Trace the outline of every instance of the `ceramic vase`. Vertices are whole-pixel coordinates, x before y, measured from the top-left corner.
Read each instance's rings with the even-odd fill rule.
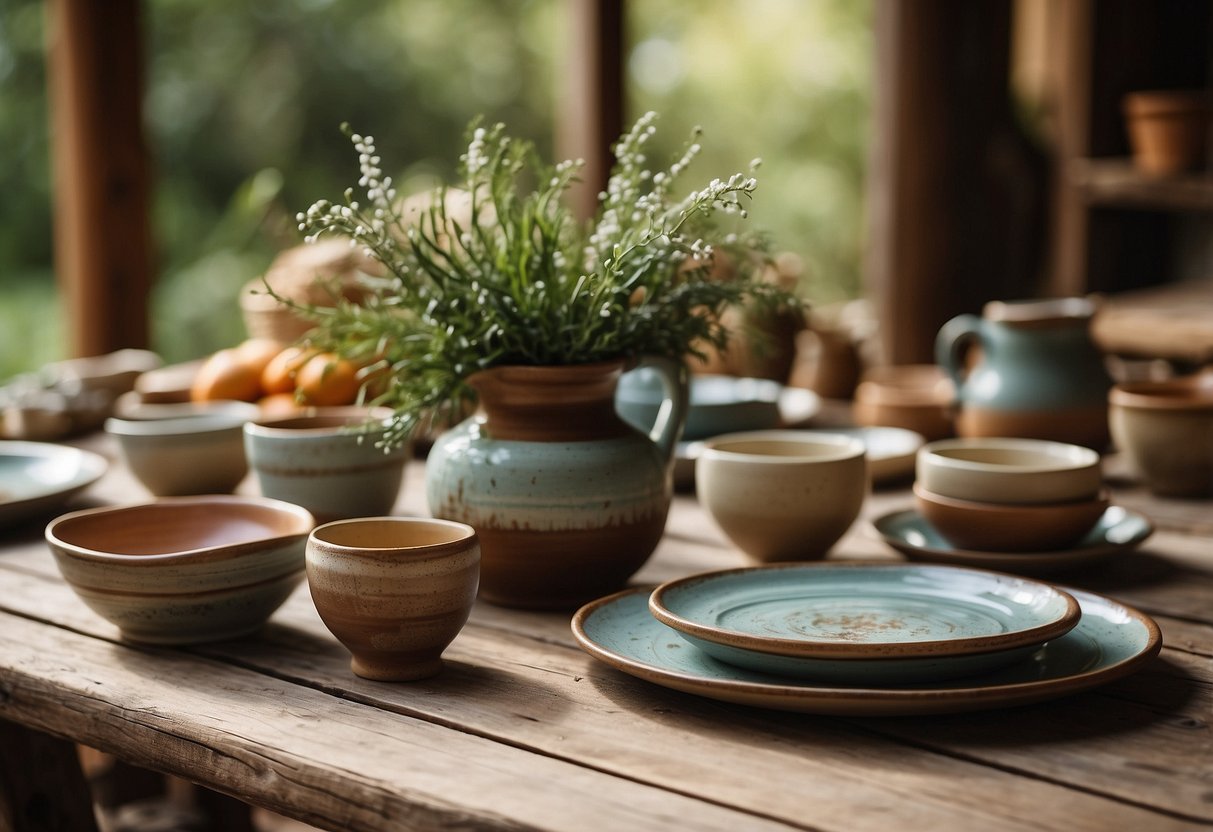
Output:
[[[624,361],[553,367],[507,366],[482,371],[467,380],[480,396],[481,411],[438,438],[426,462],[427,499],[433,516],[465,523],[476,529],[482,548],[480,596],[490,602],[513,607],[557,609],[570,608],[621,587],[652,553],[663,533],[672,492],[671,459],[685,419],[687,397],[685,369],[672,361],[651,361],[666,383],[667,404],[649,436],[629,426],[617,416],[613,399]]]
[[[1109,443],[1107,396],[1111,383],[1102,355],[1090,337],[1090,322],[1095,310],[1092,301],[1078,297],[1035,301],[995,301],[985,305],[982,317],[966,314],[952,319],[941,328],[936,343],[936,360],[953,380],[958,408],[955,423],[957,433],[963,437],[1021,437],[1053,440],[1086,446],[1102,452]],[[968,352],[972,346],[979,348],[975,355]]]

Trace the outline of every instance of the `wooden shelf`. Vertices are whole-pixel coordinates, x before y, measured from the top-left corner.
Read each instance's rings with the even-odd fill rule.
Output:
[[[1080,159],[1072,164],[1070,174],[1073,182],[1079,189],[1088,205],[1170,211],[1199,212],[1213,212],[1213,173],[1187,174],[1169,177],[1150,176],[1137,170],[1129,159],[1112,158],[1108,159]]]

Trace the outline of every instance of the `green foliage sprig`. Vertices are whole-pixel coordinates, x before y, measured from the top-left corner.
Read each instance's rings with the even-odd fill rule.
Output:
[[[405,440],[429,419],[457,411],[472,393],[465,380],[479,370],[508,364],[567,365],[654,354],[680,358],[710,345],[722,348],[729,337],[719,318],[728,306],[754,301],[769,306],[796,302],[759,278],[759,242],[718,231],[716,214],[748,216],[741,200],[750,200],[758,183],[749,170],[675,197],[675,183],[701,149],[695,131],[680,157],[662,171],[650,171],[644,151],[657,115],[649,112],[614,146],[617,162],[592,222],[579,223],[562,199],[585,164],[579,159],[548,166],[537,159],[531,144],[507,136],[503,126],[473,126],[467,151],[461,158],[466,190],[438,190],[425,208],[411,211],[399,202],[390,177],[384,176],[373,138],[347,132],[360,158],[362,200],[349,188],[341,205],[321,199],[296,218],[309,243],[326,234],[344,236],[384,267],[384,277],[373,279],[369,300],[305,310],[319,325],[308,338],[315,344],[366,364],[366,377],[388,380],[367,402],[393,407],[397,416],[386,440],[391,445]],[[729,280],[712,276],[721,248],[742,268]]]

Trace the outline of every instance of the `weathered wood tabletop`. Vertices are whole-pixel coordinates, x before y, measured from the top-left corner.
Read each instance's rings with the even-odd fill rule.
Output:
[[[667,690],[621,673],[583,654],[570,635],[569,614],[519,612],[478,604],[469,623],[447,652],[446,670],[436,679],[410,684],[374,683],[352,676],[346,653],[319,621],[304,585],[256,637],[186,649],[133,646],[118,640],[115,629],[85,608],[62,581],[41,536],[44,517],[0,534],[0,769],[46,786],[53,773],[22,754],[52,736],[104,750],[135,764],[175,775],[321,827],[336,830],[465,829],[977,830],[1174,830],[1213,825],[1213,503],[1153,499],[1126,483],[1114,496],[1153,517],[1159,529],[1140,550],[1056,580],[1114,596],[1151,614],[1163,628],[1165,649],[1140,672],[1096,690],[1028,707],[935,717],[840,718],[778,712],[729,705]],[[689,496],[679,496],[664,539],[638,584],[744,563]],[[72,506],[141,500],[146,494],[117,464]],[[897,559],[862,519],[830,558]],[[424,514],[422,463],[412,463],[398,512]],[[865,519],[911,502],[905,487],[875,491],[864,508]],[[100,436],[90,444],[112,458],[115,448]]]

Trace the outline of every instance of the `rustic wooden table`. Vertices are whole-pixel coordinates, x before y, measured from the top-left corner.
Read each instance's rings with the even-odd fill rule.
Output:
[[[1126,485],[1115,492],[1121,502],[1149,513],[1160,528],[1141,550],[1063,580],[1122,599],[1152,614],[1162,626],[1166,647],[1141,672],[1091,692],[1017,709],[935,717],[837,718],[768,711],[718,703],[654,686],[600,664],[576,648],[566,614],[516,612],[480,604],[449,651],[442,676],[412,685],[361,681],[348,671],[348,656],[319,621],[303,586],[257,637],[187,649],[144,648],[119,642],[115,629],[83,607],[60,578],[35,521],[0,533],[0,782],[0,829],[87,828],[90,821],[71,743],[82,743],[324,828],[339,830],[466,829],[974,830],[1178,830],[1213,824],[1213,503],[1155,500]],[[689,496],[677,498],[665,540],[637,580],[646,583],[742,562]],[[73,505],[143,499],[143,492],[119,465]],[[831,557],[893,560],[895,556],[861,520]],[[906,488],[875,491],[864,510],[867,518],[910,502]],[[400,513],[423,513],[420,463],[412,464]],[[112,457],[114,449],[100,436],[92,445]]]

